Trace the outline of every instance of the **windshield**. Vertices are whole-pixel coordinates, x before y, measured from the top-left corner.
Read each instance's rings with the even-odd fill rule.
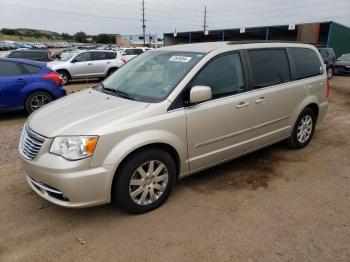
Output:
[[[112,75],[102,82],[105,89],[110,89],[123,92],[136,100],[147,102],[159,102],[165,99],[186,75],[198,62],[204,55],[203,53],[189,52],[161,51],[149,51],[138,56],[123,66]]]
[[[69,52],[67,53],[63,53],[63,55],[60,59],[60,61],[68,61],[72,58],[78,53],[74,52]]]
[[[350,61],[350,54],[347,54],[340,56],[338,60],[343,61]]]

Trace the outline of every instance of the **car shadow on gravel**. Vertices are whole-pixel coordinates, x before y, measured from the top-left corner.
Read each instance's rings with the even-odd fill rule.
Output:
[[[20,110],[16,111],[8,111],[0,112],[0,121],[5,120],[5,121],[12,120],[24,119],[27,118],[28,115],[26,114],[24,110]]]
[[[206,194],[211,192],[220,191],[224,191],[242,189],[247,189],[254,190],[260,188],[268,188],[271,180],[280,176],[279,167],[282,162],[299,162],[303,160],[296,155],[292,156],[285,156],[290,150],[282,142],[271,146],[230,161],[180,180],[178,184],[181,186],[192,189],[200,193]]]

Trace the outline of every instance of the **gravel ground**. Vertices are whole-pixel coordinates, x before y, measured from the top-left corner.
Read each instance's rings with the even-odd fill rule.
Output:
[[[62,208],[49,203],[35,194],[26,183],[17,152],[18,137],[26,116],[22,113],[0,114],[0,261],[187,261],[350,261],[350,77],[336,77],[332,80],[329,112],[324,121],[318,126],[314,137],[309,146],[301,150],[290,150],[281,143],[190,177],[179,182],[166,204],[153,212],[141,215],[129,215],[112,205],[76,210]],[[80,83],[66,87],[69,92],[80,90],[95,83]]]

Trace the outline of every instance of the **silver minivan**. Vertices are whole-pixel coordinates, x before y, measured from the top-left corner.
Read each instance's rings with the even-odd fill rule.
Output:
[[[149,51],[133,59],[97,86],[66,97],[45,106],[31,115],[24,126],[20,141],[19,150],[29,185],[40,196],[58,205],[69,207],[85,207],[108,203],[113,200],[126,210],[133,213],[147,212],[158,207],[165,202],[177,180],[184,177],[283,140],[292,148],[303,148],[309,143],[313,135],[316,123],[321,121],[327,112],[329,87],[324,64],[316,48],[310,45],[293,43],[254,43],[218,42],[171,46]]]

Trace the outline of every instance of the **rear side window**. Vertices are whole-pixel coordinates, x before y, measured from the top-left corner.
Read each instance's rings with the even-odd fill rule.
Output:
[[[21,58],[28,59],[37,59],[36,52],[22,52],[21,54]]]
[[[287,82],[291,80],[289,63],[287,55],[286,50],[282,49],[262,49],[260,50],[248,50],[248,54],[252,70],[253,86],[254,89],[257,89]]]
[[[17,64],[13,62],[1,61],[0,62],[0,76],[14,76],[23,74],[22,71]]]
[[[78,55],[74,58],[74,61],[79,62],[84,62],[91,61],[92,59],[91,52],[86,52],[82,53]]]
[[[293,59],[294,59],[296,73],[295,71],[295,79],[301,79],[309,77],[316,76],[322,74],[322,65],[319,59],[319,58],[314,50],[306,48],[290,48]]]
[[[12,52],[7,56],[10,58],[21,58],[22,56],[22,52],[14,51],[16,52]]]
[[[209,63],[200,73],[192,83],[191,86],[201,85],[205,86],[209,86],[212,90],[212,94],[213,98],[217,98],[240,93],[244,92],[245,89],[244,80],[240,57],[239,53],[233,53],[220,56]]]
[[[22,66],[27,70],[25,71],[29,71],[27,72],[31,74],[36,74],[40,72],[41,70],[41,68],[39,67],[27,64],[22,64]]]
[[[127,49],[124,51],[124,55],[134,55],[133,49]]]
[[[43,52],[31,52],[30,57],[37,60],[44,59],[48,57],[47,53]]]
[[[140,49],[127,49],[124,51],[124,55],[138,55],[144,52]]]
[[[138,54],[136,55],[141,54],[143,53],[143,50],[141,49],[135,49],[135,54]]]
[[[92,56],[93,60],[104,60],[108,59],[107,56],[107,52],[92,52]]]
[[[117,57],[117,53],[115,52],[108,52],[106,53],[107,55],[107,59],[115,59]]]

